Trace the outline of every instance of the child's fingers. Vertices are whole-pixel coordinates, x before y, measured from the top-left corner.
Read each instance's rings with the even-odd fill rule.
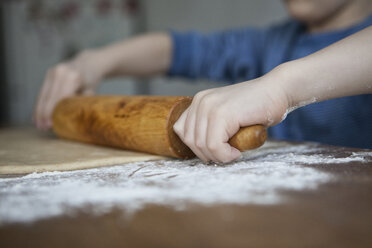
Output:
[[[219,103],[214,100],[219,99],[209,94],[210,92],[205,91],[197,94],[189,108],[184,112],[174,126],[174,129],[181,139],[199,158],[205,162],[209,161],[222,162],[228,162],[233,160],[240,156],[240,152],[236,149],[232,147],[227,143],[230,131],[222,124],[226,122],[227,114],[221,114],[218,104]]]
[[[196,115],[195,129],[194,138],[195,145],[204,155],[207,159],[213,161],[217,161],[216,157],[209,151],[206,144],[207,144],[207,131],[209,123],[208,112],[210,106],[207,106],[201,103],[200,102]]]
[[[36,124],[39,129],[43,129],[45,128],[44,126],[42,114],[46,99],[50,90],[51,85],[53,81],[54,76],[54,72],[53,70],[49,70],[47,73],[45,80],[43,83],[39,96],[37,101],[36,108],[34,116],[36,123]]]
[[[197,121],[195,126],[194,137],[194,144],[196,148],[199,152],[203,154],[206,159],[204,160],[205,162],[212,161],[216,161],[216,159],[209,151],[206,146],[206,142],[207,134],[208,123],[207,118],[206,118],[201,117],[202,120]]]
[[[201,107],[201,103],[206,93],[205,91],[199,93],[195,96],[191,105],[188,112],[187,117],[185,121],[185,142],[190,148],[199,158],[205,162],[207,162],[213,159],[208,152],[206,154],[204,147],[206,135],[207,124],[206,122],[207,118],[205,118],[203,114],[199,114]]]
[[[206,161],[207,158],[201,153],[193,146],[193,140],[186,139],[185,132],[186,134],[186,127],[188,128],[188,133],[190,130],[193,134],[194,127],[192,126],[186,126],[186,120],[187,120],[190,110],[191,105],[189,108],[187,108],[174,125],[173,129],[183,142],[184,143],[193,151],[195,155],[201,159],[201,160]]]
[[[173,127],[173,129],[180,138],[183,137],[184,133],[184,125],[189,109],[188,107],[181,115],[175,123]]]
[[[57,103],[62,99],[69,96],[75,95],[80,83],[79,82],[80,78],[78,74],[73,71],[66,71],[66,72],[57,76],[54,81],[50,92],[48,96],[48,99],[45,105],[44,113],[44,120],[47,124],[47,127],[50,128],[52,127],[52,113]]]
[[[228,131],[225,126],[223,121],[220,120],[213,123],[213,125],[208,125],[207,136],[206,146],[209,151],[217,160],[217,162],[221,162],[223,163],[230,162],[236,159],[241,156],[240,151],[233,147],[228,143],[229,138]]]
[[[48,91],[46,96],[45,96],[42,108],[41,115],[41,119],[43,123],[43,126],[47,129],[51,127],[51,112],[53,107],[54,101],[54,100],[62,90],[62,87],[61,82],[62,84],[64,80],[65,82],[66,75],[56,73],[53,79],[53,80],[50,84],[49,91]]]
[[[209,160],[203,153],[196,145],[195,140],[195,128],[196,130],[195,121],[195,110],[191,108],[188,112],[187,117],[184,124],[185,128],[184,136],[183,140],[186,145],[194,152],[194,154],[204,162],[208,162]]]
[[[79,74],[67,65],[61,64],[48,71],[39,96],[36,107],[34,117],[37,127],[41,129],[49,129],[52,125],[52,112],[56,104],[63,98],[76,94],[78,88],[81,83],[81,78]]]

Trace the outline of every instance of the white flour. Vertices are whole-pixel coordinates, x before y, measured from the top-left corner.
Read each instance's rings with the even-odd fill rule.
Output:
[[[300,102],[298,105],[288,108],[282,117],[281,121],[284,121],[289,113],[290,113],[297,109],[305,106],[316,102],[317,100],[318,99],[314,97],[310,99],[311,100]]]
[[[229,203],[236,204],[276,204],[285,201],[280,191],[285,190],[297,190],[312,189],[331,180],[332,176],[315,168],[303,167],[302,164],[335,163],[343,163],[353,161],[370,161],[372,153],[368,152],[355,153],[345,158],[338,158],[308,154],[320,151],[316,146],[310,145],[291,146],[275,143],[271,143],[260,149],[246,153],[239,161],[224,166],[204,165],[197,159],[185,161],[169,161],[141,162],[112,167],[66,172],[56,172],[36,173],[17,178],[0,179],[0,224],[11,222],[27,222],[65,214],[71,214],[75,209],[82,210],[89,205],[97,215],[108,211],[113,207],[122,208],[128,213],[132,213],[148,204],[157,204],[169,206],[179,209],[186,207],[186,203],[195,203],[204,205]]]

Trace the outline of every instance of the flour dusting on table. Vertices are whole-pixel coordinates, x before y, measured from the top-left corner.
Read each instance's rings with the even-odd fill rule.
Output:
[[[324,183],[329,182],[333,178],[330,174],[313,167],[302,166],[309,164],[345,163],[352,161],[365,161],[372,158],[371,152],[354,153],[345,158],[337,158],[329,156],[319,155],[320,148],[315,145],[288,145],[281,143],[269,143],[262,148],[245,153],[241,159],[228,165],[204,165],[197,159],[184,161],[176,160],[132,163],[118,166],[76,171],[35,173],[16,178],[0,179],[0,224],[15,222],[27,222],[71,213],[75,210],[83,210],[88,205],[97,214],[105,213],[113,207],[123,209],[127,213],[132,213],[142,208],[147,204],[157,204],[182,209],[186,207],[187,203],[195,203],[204,205],[219,204],[279,204],[285,200],[282,190],[311,190]]]

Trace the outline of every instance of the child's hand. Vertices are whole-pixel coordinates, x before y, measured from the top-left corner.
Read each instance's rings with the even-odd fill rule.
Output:
[[[43,85],[39,94],[33,117],[36,126],[40,129],[49,129],[52,125],[51,115],[56,104],[63,98],[81,94],[93,94],[96,86],[98,85],[103,76],[103,71],[100,59],[96,51],[87,51],[80,53],[77,57],[70,61],[59,64],[48,70]]]
[[[229,162],[236,159],[241,155],[240,151],[229,145],[228,140],[242,127],[258,124],[262,124],[266,126],[274,125],[282,121],[286,113],[288,106],[288,100],[286,94],[280,86],[280,77],[276,77],[270,73],[264,77],[254,80],[230,86],[207,90],[200,92],[195,96],[191,105],[181,116],[174,126],[174,130],[185,144],[201,159],[205,162],[209,161],[220,162]]]
[[[33,120],[39,129],[47,129],[52,126],[51,115],[56,104],[63,98],[80,94],[93,94],[96,87],[102,79],[115,76],[148,76],[162,74],[166,72],[169,68],[171,59],[172,45],[171,39],[169,33],[152,33],[119,42],[96,50],[87,51],[82,53],[72,60],[58,65],[48,71],[35,108]]]

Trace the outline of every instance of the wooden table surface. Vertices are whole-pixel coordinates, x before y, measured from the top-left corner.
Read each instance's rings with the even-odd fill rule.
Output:
[[[330,175],[335,179],[322,184],[313,189],[297,190],[285,190],[279,194],[287,200],[274,204],[237,204],[225,203],[206,205],[194,203],[181,210],[169,206],[150,204],[134,213],[131,217],[124,217],[122,209],[115,208],[104,214],[98,215],[83,210],[72,216],[65,215],[39,220],[28,223],[7,223],[0,226],[0,247],[372,247],[372,151],[347,148],[317,145],[321,148],[321,155],[325,157],[344,158],[356,153],[363,154],[364,161],[353,160],[349,162],[337,163],[327,163],[299,164],[303,167],[312,168]],[[293,143],[294,148],[302,143]]]

